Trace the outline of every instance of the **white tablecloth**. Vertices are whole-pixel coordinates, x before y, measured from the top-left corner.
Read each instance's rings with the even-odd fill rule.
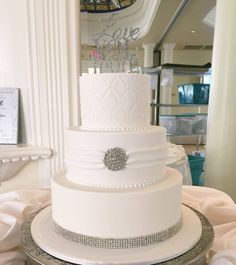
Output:
[[[191,173],[190,169],[187,155],[182,145],[177,145],[169,143],[168,144],[168,153],[167,166],[173,168],[174,168],[180,172],[182,174],[183,178],[183,185],[192,185],[192,180]]]
[[[192,186],[183,186],[183,196],[182,201],[196,209],[205,215],[212,224],[214,228],[215,234],[214,242],[208,254],[208,260],[210,265],[236,265],[236,206],[232,199],[223,192],[211,188]],[[35,189],[33,190],[21,190],[0,194],[0,265],[25,265],[26,257],[20,248],[20,231],[21,225],[31,212],[39,208],[44,207],[50,204],[50,189]]]

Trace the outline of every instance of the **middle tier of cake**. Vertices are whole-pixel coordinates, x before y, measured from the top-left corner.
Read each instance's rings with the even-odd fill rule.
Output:
[[[150,128],[143,131],[115,132],[87,131],[81,130],[77,128],[68,129],[66,137],[66,149],[65,158],[67,169],[66,178],[81,185],[103,188],[128,188],[152,185],[165,179],[166,175],[167,146],[166,143],[166,129],[156,126],[150,126]]]

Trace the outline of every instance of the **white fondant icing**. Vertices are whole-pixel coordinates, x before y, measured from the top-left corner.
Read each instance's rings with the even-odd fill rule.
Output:
[[[54,177],[51,184],[52,190],[52,211],[53,219],[62,227],[72,232],[99,237],[115,237],[119,238],[126,237],[135,237],[155,233],[164,230],[178,222],[181,216],[181,197],[182,175],[175,170],[167,168],[167,178],[160,183],[144,187],[127,189],[98,189],[79,185],[72,182],[65,178],[64,174],[60,174]]]
[[[34,219],[31,225],[31,232],[33,239],[39,247],[51,255],[60,259],[74,264],[99,265],[109,265],[113,264],[120,265],[141,265],[154,264],[169,260],[179,256],[190,250],[194,247],[201,237],[202,231],[201,221],[194,211],[182,204],[183,221],[183,225],[181,229],[177,234],[166,241],[158,243],[157,244],[145,247],[132,249],[124,249],[120,250],[116,249],[107,249],[93,248],[70,241],[55,233],[51,227],[51,208],[50,206],[42,210]],[[193,255],[188,261],[198,259],[198,250],[191,251],[189,255]],[[182,262],[186,262],[186,257],[183,257]],[[174,265],[173,261],[170,262]]]
[[[101,130],[116,131],[144,129],[148,128],[150,125],[150,79],[149,75],[121,73],[105,73],[99,74],[88,75],[80,77],[80,90],[81,112],[81,129],[88,130]]]
[[[154,234],[172,227],[181,219],[181,198],[182,176],[178,171],[165,167],[167,158],[166,129],[156,126],[150,126],[150,81],[148,76],[139,74],[101,74],[81,77],[80,82],[81,112],[81,127],[68,129],[66,135],[66,160],[67,170],[55,176],[51,180],[52,196],[52,217],[59,226],[71,232],[94,237],[111,238],[128,238]],[[107,150],[114,150],[115,147],[115,151],[103,161]],[[122,150],[119,157],[117,150]]]
[[[152,181],[160,181],[164,179],[166,175],[165,164],[166,164],[167,154],[166,138],[165,129],[157,126],[152,126],[147,130],[143,131],[117,132],[99,132],[85,131],[75,128],[67,130],[66,137],[66,152],[65,157],[67,168],[66,178],[82,185],[106,187],[121,187],[140,184],[142,185],[146,185]],[[124,169],[117,171],[112,171],[105,167],[103,160],[106,150],[115,147],[122,148],[128,156],[128,160]]]

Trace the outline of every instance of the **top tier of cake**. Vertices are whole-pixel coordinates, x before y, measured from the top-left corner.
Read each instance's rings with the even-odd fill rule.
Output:
[[[119,131],[142,130],[150,128],[150,79],[148,75],[123,73],[105,73],[101,74],[88,75],[80,77],[80,91],[81,113],[81,129],[86,130]]]

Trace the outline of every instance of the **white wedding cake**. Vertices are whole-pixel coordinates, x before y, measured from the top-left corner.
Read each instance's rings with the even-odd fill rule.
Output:
[[[66,138],[66,160],[67,170],[66,174],[57,175],[52,181],[52,216],[54,229],[63,236],[93,247],[112,248],[132,248],[157,243],[174,235],[181,227],[182,222],[181,203],[181,196],[182,176],[176,171],[166,167],[167,152],[166,135],[166,129],[150,125],[150,83],[149,76],[140,74],[112,73],[82,76],[80,80],[81,120],[81,128],[68,128]]]
[[[65,143],[66,149],[65,156],[66,170],[58,173],[51,180],[52,198],[52,205],[40,212],[32,222],[31,231],[35,243],[42,249],[53,256],[76,264],[97,265],[123,264],[142,265],[152,264],[174,258],[188,251],[198,242],[202,232],[201,223],[196,214],[186,206],[181,205],[182,177],[178,171],[166,167],[167,155],[166,130],[162,127],[150,125],[150,80],[148,75],[119,73],[86,75],[80,78],[81,125],[79,128],[71,128],[67,130]]]

